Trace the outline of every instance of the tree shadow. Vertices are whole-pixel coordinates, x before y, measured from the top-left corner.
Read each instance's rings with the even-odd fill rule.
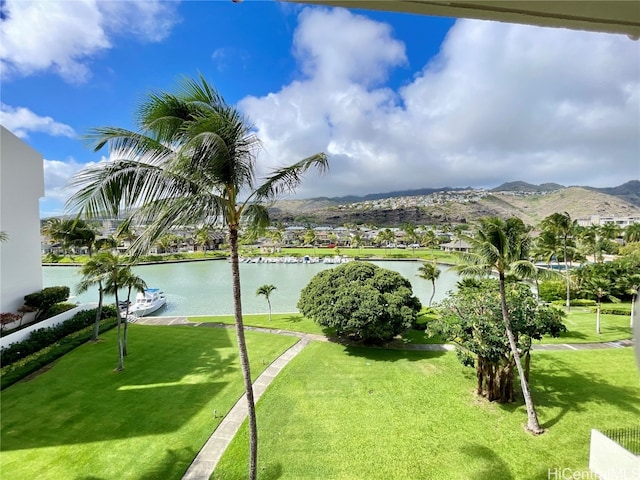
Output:
[[[146,472],[144,472],[137,478],[140,480],[153,480],[171,478],[181,478],[184,474],[197,454],[197,452],[187,447],[176,450],[170,449],[166,451],[162,458],[158,460],[156,464]]]
[[[375,346],[347,344],[341,342],[345,347],[345,353],[350,356],[365,358],[376,361],[394,362],[402,360],[417,361],[426,360],[439,357],[447,353],[446,351],[409,350],[403,349],[391,350],[384,346]]]
[[[570,411],[581,412],[592,402],[615,405],[617,408],[640,417],[640,404],[637,389],[612,384],[606,377],[573,369],[571,365],[558,358],[554,358],[553,364],[534,368],[531,373],[531,382],[534,392],[534,400],[537,406],[560,410],[558,414],[541,425],[544,428],[549,428],[556,424]]]
[[[476,471],[468,478],[471,480],[512,480],[515,478],[510,469],[509,464],[505,461],[495,452],[491,449],[485,446],[477,444],[466,444],[459,448],[461,452],[469,456],[482,461],[483,465],[480,470]]]

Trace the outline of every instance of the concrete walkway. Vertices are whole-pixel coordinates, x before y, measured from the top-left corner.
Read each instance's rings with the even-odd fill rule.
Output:
[[[184,480],[208,480],[212,474],[221,457],[247,416],[246,396],[243,395],[221,422],[200,451],[182,478]],[[264,370],[253,384],[255,404],[273,380],[288,363],[311,341],[329,341],[333,340],[321,335],[258,327],[244,327],[247,330],[298,337],[300,340],[286,351]],[[623,340],[611,342],[575,344],[540,344],[532,346],[534,350],[543,351],[574,350],[585,350],[615,348],[620,348],[633,346],[633,340]],[[144,317],[137,319],[135,323],[145,325],[176,325],[200,327],[227,328],[235,328],[234,325],[211,322],[190,322],[187,317],[177,316],[175,317]],[[418,351],[451,351],[455,349],[455,345],[447,344],[414,344],[392,343],[379,348]]]

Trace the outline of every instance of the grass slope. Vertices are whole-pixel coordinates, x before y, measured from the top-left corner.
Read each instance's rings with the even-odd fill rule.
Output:
[[[523,405],[496,405],[478,399],[474,393],[475,376],[473,370],[462,367],[453,354],[384,351],[345,347],[334,344],[312,343],[282,372],[258,404],[258,420],[261,426],[260,479],[404,479],[413,478],[444,479],[547,479],[548,469],[567,468],[577,472],[587,472],[590,429],[637,426],[640,415],[640,384],[631,349],[596,351],[535,353],[532,365],[532,387],[540,419],[547,432],[537,438],[525,432],[526,413]],[[246,423],[223,457],[212,479],[244,479],[246,468]]]
[[[179,479],[211,433],[244,391],[234,330],[184,327],[142,326],[130,325],[129,350],[123,373],[114,372],[117,362],[115,330],[103,335],[99,344],[87,343],[62,358],[48,371],[27,382],[19,382],[1,393],[1,415],[2,421],[0,470],[4,479]],[[254,379],[275,358],[296,341],[289,337],[246,332]]]

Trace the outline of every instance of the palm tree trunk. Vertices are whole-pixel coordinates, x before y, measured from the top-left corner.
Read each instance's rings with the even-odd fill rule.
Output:
[[[567,260],[567,248],[566,246],[567,240],[565,237],[564,244],[564,262],[565,266],[566,286],[566,306],[568,313],[570,310],[570,283],[569,268]]]
[[[600,326],[601,314],[601,303],[599,298],[598,300],[597,306],[596,325],[596,333],[599,335],[601,332]]]
[[[115,297],[117,320],[117,329],[118,351],[118,357],[119,359],[118,364],[117,371],[121,371],[124,369],[123,346],[121,335],[121,324],[122,322],[120,310],[118,306],[119,304],[118,291],[118,287],[116,283],[114,286],[115,293]]]
[[[132,287],[130,286],[129,285],[127,299],[127,304],[124,321],[124,330],[123,351],[123,356],[127,356],[128,323],[128,317],[129,301]]]
[[[94,330],[93,334],[92,341],[97,341],[99,336],[99,326],[102,315],[103,295],[102,283],[99,283],[99,301],[94,326]]]
[[[256,414],[249,360],[246,345],[242,313],[240,279],[240,274],[238,256],[238,225],[230,225],[229,227],[231,258],[232,282],[232,286],[234,302],[234,314],[239,354],[244,381],[247,404],[249,428],[249,480],[255,480],[257,475],[257,456],[258,444]]]
[[[429,307],[431,307],[433,299],[435,295],[435,280],[432,280],[432,293],[429,302]]]
[[[511,325],[506,302],[505,282],[504,273],[500,271],[499,278],[499,282],[502,314],[509,343],[518,372],[520,378],[521,386],[528,417],[527,430],[535,434],[541,434],[544,430],[540,427],[535,408],[531,395],[526,375],[524,371]]]
[[[269,310],[269,321],[273,320],[272,319],[272,314],[271,305],[269,297],[267,297],[267,299]]]
[[[633,294],[631,300],[631,304],[630,321],[630,325],[629,323],[630,328],[633,328],[634,324],[634,312],[635,306],[636,294]]]

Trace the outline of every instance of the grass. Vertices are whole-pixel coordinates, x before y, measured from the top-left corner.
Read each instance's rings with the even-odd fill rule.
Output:
[[[589,308],[579,307],[572,307],[564,322],[568,331],[555,338],[547,337],[540,342],[536,341],[533,343],[547,343],[551,344],[566,343],[580,343],[603,342],[613,341],[631,338],[632,334],[631,329],[629,326],[630,318],[626,315],[619,315],[601,314],[601,334],[596,334],[596,314],[591,312]]]
[[[179,479],[211,433],[244,391],[233,330],[187,327],[130,325],[129,351],[123,372],[116,373],[117,355],[114,330],[102,335],[99,343],[87,343],[63,357],[47,371],[28,381],[22,381],[1,392],[2,421],[0,470],[3,478],[22,479]],[[296,341],[289,337],[247,331],[247,340],[254,379],[275,358]]]
[[[577,472],[587,472],[590,428],[603,429],[638,425],[640,416],[640,384],[631,349],[534,353],[531,382],[541,424],[549,430],[538,438],[525,432],[526,414],[524,406],[489,404],[474,395],[475,377],[473,370],[462,367],[453,353],[401,352],[353,348],[319,342],[308,345],[275,380],[258,404],[258,420],[260,427],[259,479],[397,479],[418,478],[441,479],[547,479],[548,469],[567,468]],[[212,478],[222,480],[240,479],[246,477],[245,423],[224,455]]]
[[[243,319],[245,326],[251,326],[279,330],[284,330],[305,333],[328,335],[332,333],[331,329],[327,329],[318,325],[313,321],[297,313],[274,313],[270,322],[268,314],[260,314],[244,315]],[[197,316],[187,317],[190,322],[206,322],[234,325],[234,315],[220,315],[218,316]]]

